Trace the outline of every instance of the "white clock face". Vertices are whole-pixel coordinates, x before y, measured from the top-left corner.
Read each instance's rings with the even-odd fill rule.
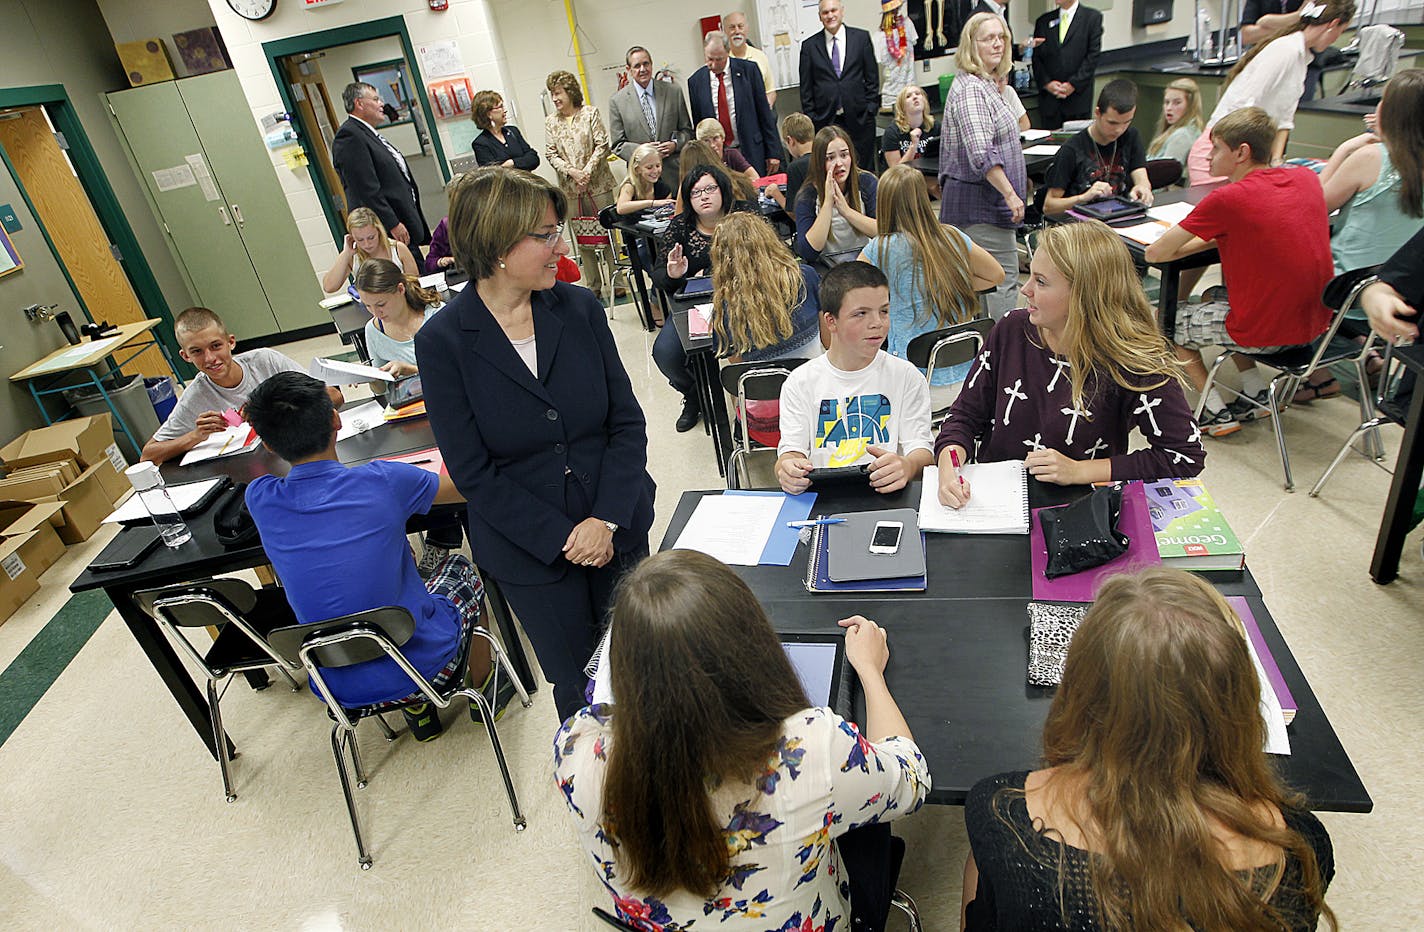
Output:
[[[249,20],[260,20],[269,16],[274,12],[277,0],[227,0],[228,6],[239,15]]]

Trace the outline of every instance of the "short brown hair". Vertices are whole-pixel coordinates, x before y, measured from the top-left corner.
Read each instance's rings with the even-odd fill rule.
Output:
[[[782,124],[782,135],[802,144],[811,142],[815,134],[815,127],[813,121],[805,114],[801,112],[793,112],[784,118]]]
[[[1266,165],[1271,161],[1272,149],[1278,126],[1265,110],[1259,107],[1251,106],[1236,110],[1218,120],[1211,129],[1211,138],[1220,140],[1233,150],[1244,144],[1249,145],[1252,161]]]
[[[476,94],[473,100],[471,119],[482,130],[492,130],[492,123],[488,115],[502,103],[502,97],[498,92],[491,90],[482,90]]]
[[[219,327],[226,333],[230,333],[221,317],[215,312],[205,307],[199,306],[193,306],[182,311],[175,320],[174,327],[175,335],[195,333],[213,326]]]
[[[449,241],[456,260],[477,282],[492,276],[500,260],[526,235],[544,223],[545,206],[552,205],[559,221],[567,216],[567,201],[563,192],[545,179],[526,171],[498,166],[485,166],[468,173],[452,184],[448,218]]]
[[[888,288],[888,280],[882,271],[870,263],[859,259],[835,265],[822,279],[818,294],[820,311],[836,318],[840,316],[846,296],[852,291],[861,288]]]
[[[576,76],[566,70],[556,70],[548,75],[546,79],[546,88],[551,93],[557,89],[563,89],[566,93],[572,106],[578,109],[584,105],[584,97],[582,89]]]

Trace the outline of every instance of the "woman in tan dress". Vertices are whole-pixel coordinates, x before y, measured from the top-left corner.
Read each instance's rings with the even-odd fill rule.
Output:
[[[613,203],[615,182],[608,163],[611,153],[606,127],[596,107],[585,105],[582,90],[576,77],[568,71],[560,70],[549,74],[545,82],[556,111],[546,118],[546,158],[557,174],[560,186],[566,194],[575,215],[594,216],[603,207]],[[584,284],[597,294],[602,287],[596,247],[579,247]]]

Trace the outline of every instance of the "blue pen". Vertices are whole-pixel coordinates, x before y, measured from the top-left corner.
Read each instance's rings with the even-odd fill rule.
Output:
[[[845,523],[846,519],[842,518],[819,518],[814,520],[795,521],[787,522],[787,526],[791,528],[801,528]]]

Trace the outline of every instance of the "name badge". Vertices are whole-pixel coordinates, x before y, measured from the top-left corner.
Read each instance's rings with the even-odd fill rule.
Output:
[[[1059,24],[1059,19],[1052,19],[1048,24],[1049,27],[1054,29],[1058,28]]]

